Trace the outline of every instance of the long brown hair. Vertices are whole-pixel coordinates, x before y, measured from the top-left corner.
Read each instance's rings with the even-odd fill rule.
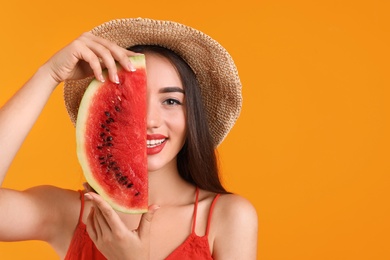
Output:
[[[214,147],[213,140],[209,130],[206,114],[201,96],[200,88],[197,80],[195,74],[185,61],[179,55],[168,49],[160,46],[152,45],[138,45],[128,48],[129,50],[140,53],[155,53],[161,55],[169,60],[176,68],[180,77],[186,93],[187,129],[187,134],[185,143],[177,156],[177,165],[179,173],[183,179],[197,186],[202,189],[218,193],[227,193],[220,180],[216,150]]]

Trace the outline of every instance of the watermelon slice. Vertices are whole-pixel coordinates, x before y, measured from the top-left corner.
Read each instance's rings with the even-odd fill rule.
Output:
[[[85,177],[90,186],[99,194],[116,210],[128,213],[142,213],[147,211],[148,205],[148,183],[146,143],[146,71],[144,55],[138,55],[129,58],[136,69],[135,73],[124,70],[118,63],[117,66],[120,83],[116,84],[108,80],[103,83],[95,79],[89,85],[81,101],[78,113],[76,127],[77,155]],[[103,71],[105,78],[107,78],[107,71]]]

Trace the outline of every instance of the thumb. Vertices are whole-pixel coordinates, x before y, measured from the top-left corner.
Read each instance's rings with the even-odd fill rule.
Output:
[[[151,223],[155,212],[160,208],[158,205],[151,205],[153,206],[149,206],[148,211],[142,215],[138,229],[139,236],[141,240],[144,238],[149,236]]]

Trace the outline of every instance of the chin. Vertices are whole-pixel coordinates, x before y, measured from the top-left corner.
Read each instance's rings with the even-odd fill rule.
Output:
[[[162,170],[175,169],[177,169],[176,157],[168,161],[157,157],[151,158],[151,156],[148,156],[148,162],[147,164],[148,168],[148,172],[154,172]]]

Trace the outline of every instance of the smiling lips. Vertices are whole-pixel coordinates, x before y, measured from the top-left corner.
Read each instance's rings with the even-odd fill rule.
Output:
[[[146,141],[147,149],[147,154],[150,155],[156,154],[160,152],[164,147],[167,139],[165,136],[157,134],[152,134],[154,135],[147,135],[147,143]]]

